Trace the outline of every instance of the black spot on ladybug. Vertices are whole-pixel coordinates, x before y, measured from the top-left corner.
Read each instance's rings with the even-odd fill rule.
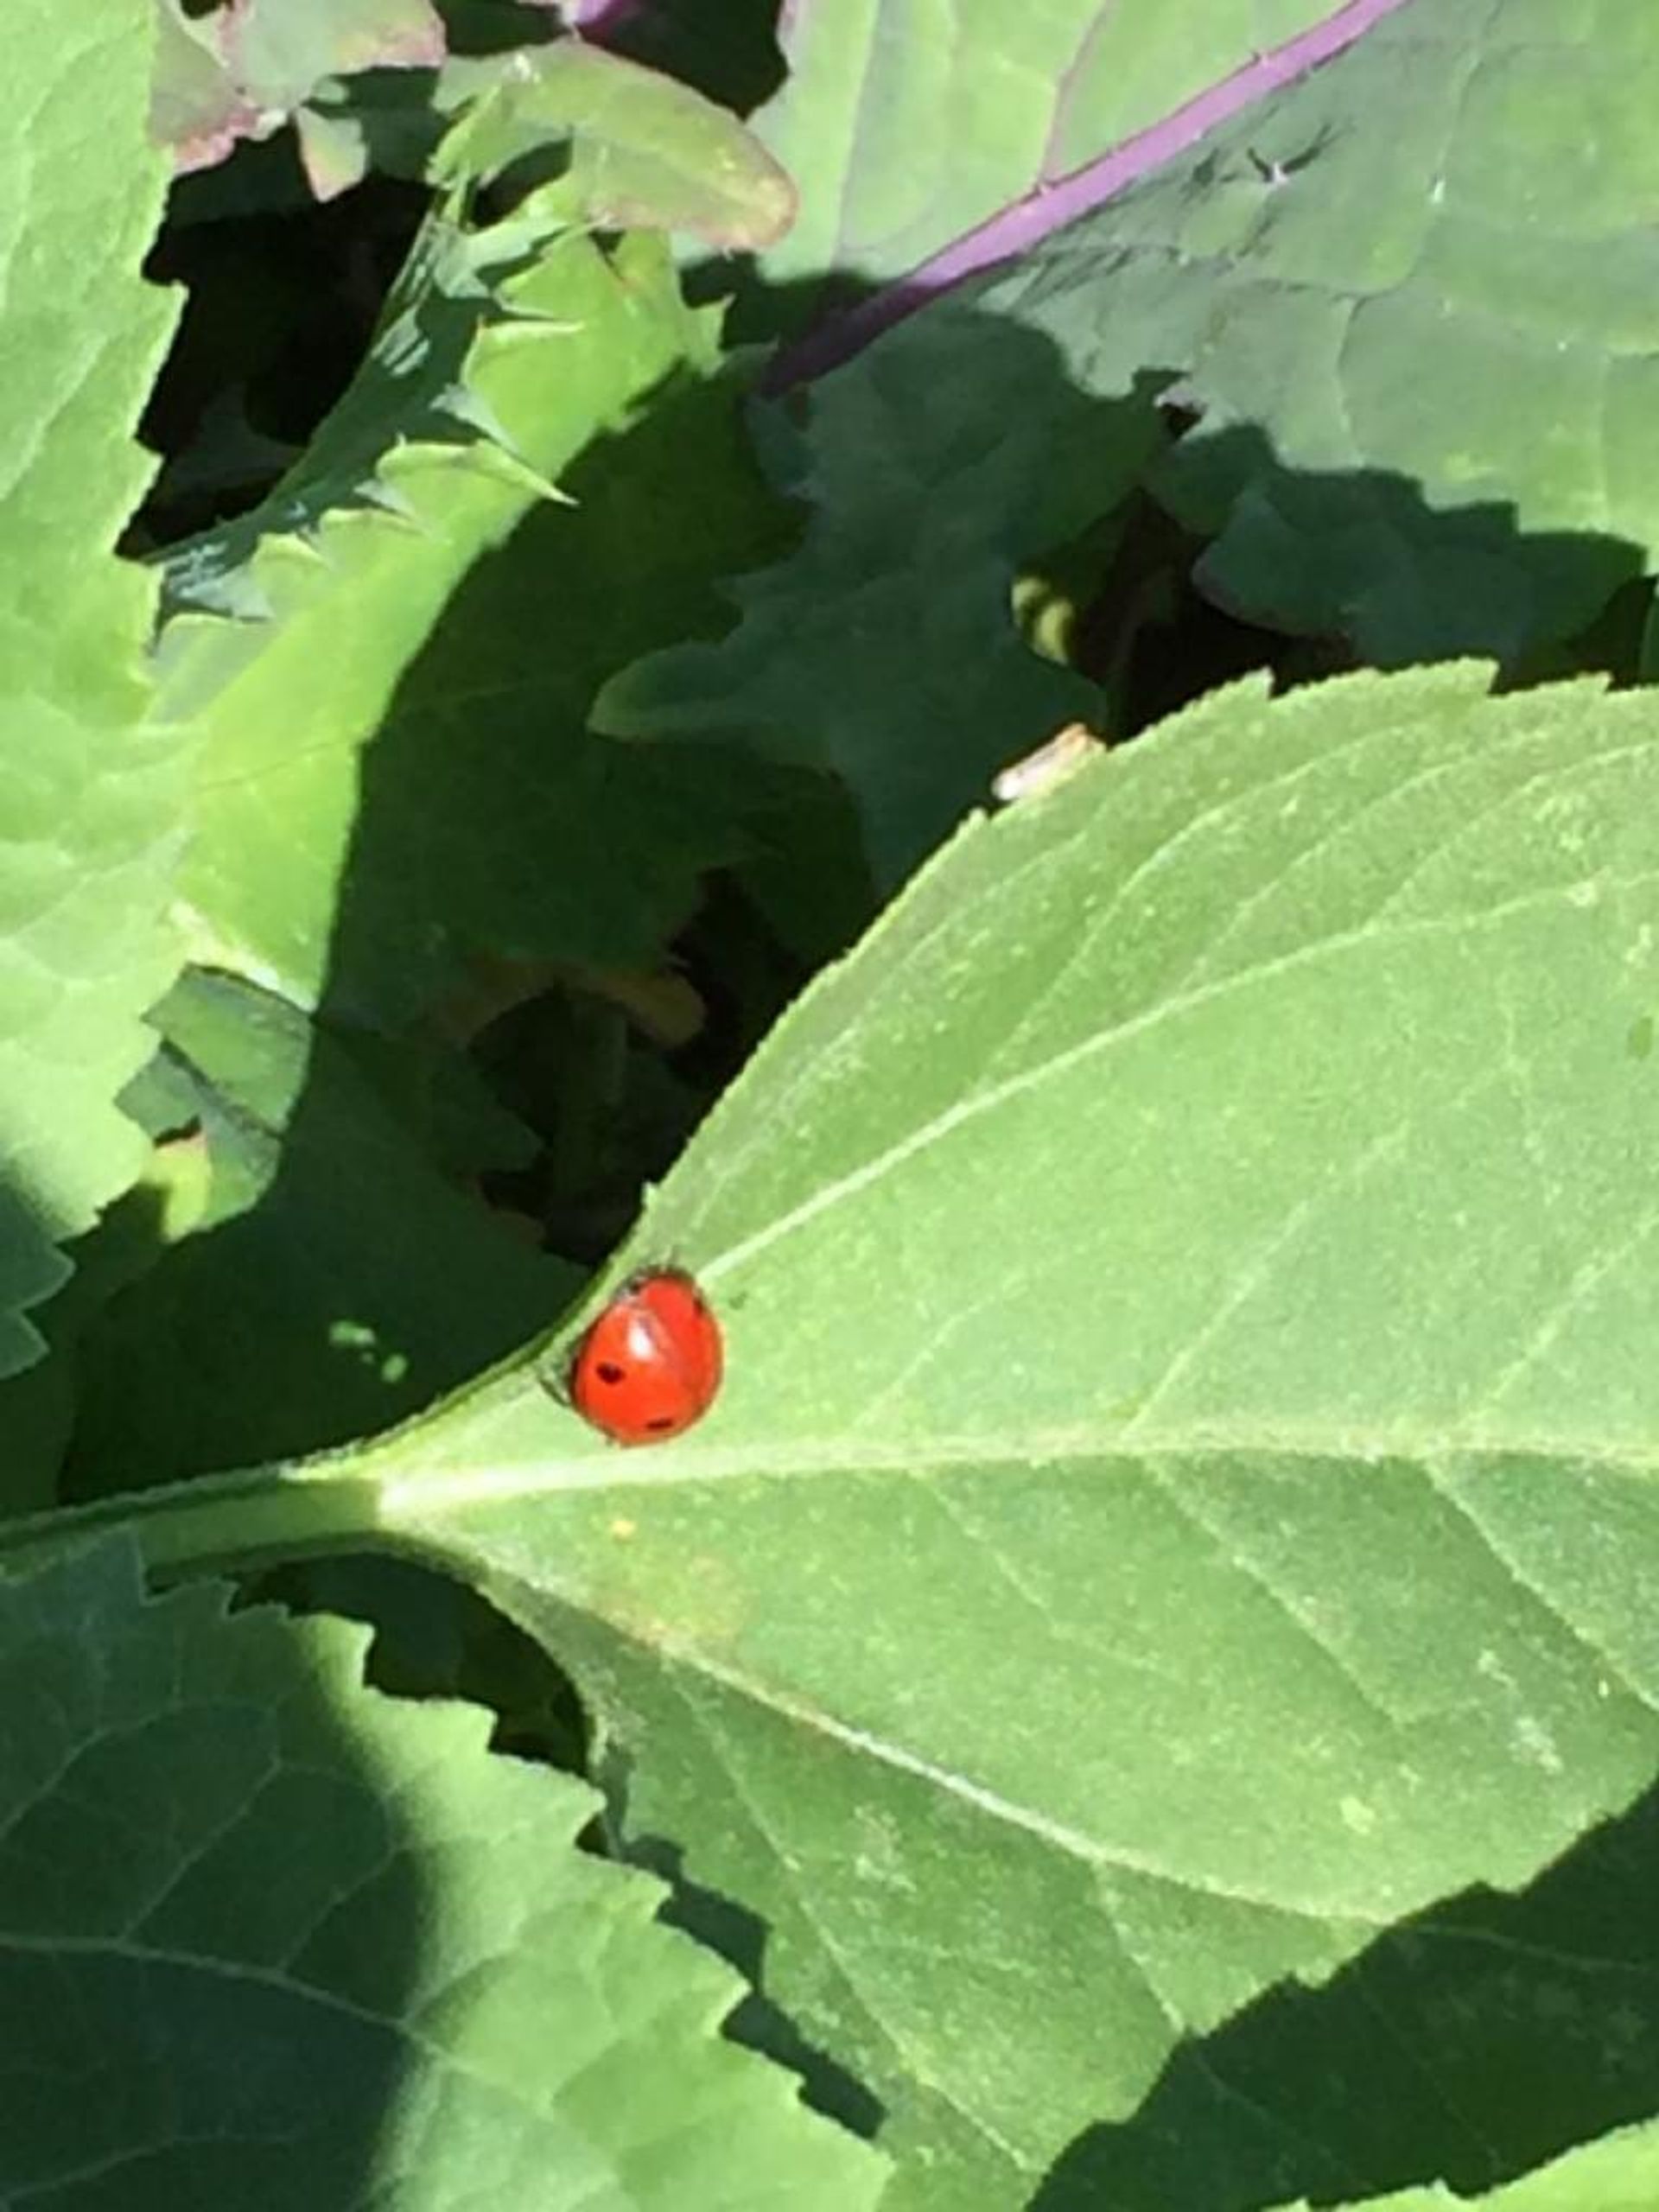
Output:
[[[568,1389],[574,1409],[614,1442],[626,1445],[658,1441],[678,1433],[701,1418],[718,1394],[724,1368],[721,1325],[695,1282],[679,1268],[658,1267],[632,1278],[589,1324],[569,1365]]]

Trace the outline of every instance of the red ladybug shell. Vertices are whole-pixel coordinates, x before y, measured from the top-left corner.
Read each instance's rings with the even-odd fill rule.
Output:
[[[658,1442],[684,1431],[702,1416],[718,1392],[723,1371],[723,1342],[719,1323],[692,1277],[677,1268],[655,1268],[626,1284],[593,1321],[576,1348],[567,1378],[570,1401],[584,1419],[620,1445],[632,1446]]]

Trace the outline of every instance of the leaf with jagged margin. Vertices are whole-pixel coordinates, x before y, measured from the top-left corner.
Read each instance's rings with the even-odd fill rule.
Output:
[[[972,294],[979,308],[1062,349],[1090,391],[1109,397],[1150,360],[1184,372],[1177,394],[1201,416],[1152,477],[1153,486],[1188,527],[1215,538],[1197,573],[1212,597],[1249,620],[1293,632],[1347,636],[1365,658],[1391,665],[1477,650],[1508,660],[1583,628],[1622,582],[1653,569],[1659,547],[1659,474],[1650,429],[1659,384],[1659,236],[1650,220],[1659,173],[1650,118],[1659,98],[1659,54],[1643,18],[1616,10],[1541,10],[1529,0],[1414,0],[1338,60],[1206,142],[1202,150],[1044,244]]]
[[[920,0],[810,0],[785,10],[779,29],[789,72],[782,90],[753,118],[753,127],[798,181],[803,211],[792,232],[765,257],[764,270],[777,283],[834,273],[892,281],[1008,205],[1056,182],[1164,118],[1267,49],[1286,41],[1333,12],[1332,0],[1182,0],[1154,8],[1124,8],[1109,0],[1052,0],[1041,9],[1008,5],[1007,0],[963,0],[943,14]]]
[[[297,473],[260,509],[171,563],[176,613],[159,645],[163,697],[204,734],[196,837],[183,883],[202,963],[240,971],[294,1001],[395,1024],[432,1001],[470,950],[620,969],[651,965],[693,902],[701,874],[750,849],[746,820],[765,792],[750,764],[623,753],[584,729],[594,689],[645,646],[720,626],[714,575],[781,543],[788,524],[751,464],[712,318],[683,305],[664,241],[635,233],[610,251],[570,231],[531,253],[515,224],[470,236],[440,217],[422,238],[364,370]],[[548,500],[555,476],[578,504]]]
[[[153,21],[149,0],[116,0],[92,11],[66,10],[50,0],[18,0],[6,17],[9,125],[0,146],[0,334],[8,365],[0,433],[0,1376],[37,1357],[41,1339],[24,1316],[66,1278],[60,1250],[141,1173],[148,1147],[114,1101],[154,1046],[141,1016],[176,972],[179,953],[164,918],[188,804],[188,768],[177,734],[150,724],[143,657],[155,601],[155,580],[111,551],[152,468],[131,434],[175,320],[175,302],[139,276],[161,213],[166,166],[147,146],[143,120]]]
[[[79,1343],[108,1302],[144,1276],[172,1246],[202,1223],[210,1200],[211,1171],[207,1145],[197,1134],[183,1134],[156,1143],[135,1184],[107,1207],[94,1228],[68,1249],[74,1273],[33,1317],[46,1344],[45,1355],[22,1372],[0,1380],[0,1429],[7,1446],[0,1470],[0,1512],[11,1515],[42,1510],[62,1502],[61,1475],[76,1419],[76,1360]],[[124,1108],[143,1124],[144,1118],[135,1100],[137,1090],[149,1087],[143,1074],[123,1095]]]
[[[69,1251],[75,1273],[36,1315],[48,1357],[0,1384],[0,1429],[8,1441],[0,1476],[0,1510],[43,1510],[69,1489],[129,1484],[352,1437],[422,1404],[529,1335],[579,1287],[577,1272],[505,1239],[500,1221],[461,1195],[485,1169],[524,1164],[536,1139],[492,1097],[468,1062],[423,1040],[306,1029],[289,1008],[229,979],[190,972],[151,1014],[164,1046],[122,1095],[122,1107],[156,1141],[140,1179]]]
[[[1659,1506],[1649,1475],[1659,1414],[1654,1021],[1659,1007],[1659,697],[1574,686],[1497,700],[1463,667],[1311,687],[1271,703],[1256,683],[1224,693],[956,841],[798,1006],[705,1126],[615,1266],[673,1253],[709,1287],[728,1334],[726,1388],[701,1427],[652,1452],[615,1453],[556,1410],[528,1372],[496,1378],[384,1444],[318,1471],[319,1510],[349,1475],[374,1484],[378,1525],[447,1559],[576,1671],[629,1771],[630,1822],[684,1847],[689,1873],[768,1923],[768,1986],[808,2033],[888,2105],[906,2208],[1020,2204],[1079,2129],[1133,2113],[1185,2035],[1210,2029],[1287,1976],[1318,1980],[1429,1901],[1477,1883],[1512,1889],[1649,1782],[1659,1751]]]
[[[1057,348],[1011,326],[947,303],[853,368],[815,387],[804,432],[769,423],[766,449],[779,476],[809,507],[803,540],[780,565],[740,578],[728,588],[741,619],[721,639],[674,644],[618,672],[594,701],[593,727],[621,739],[740,740],[764,756],[830,772],[858,810],[867,858],[880,887],[893,888],[988,791],[994,772],[1073,720],[1098,722],[1105,701],[1094,683],[1033,651],[1014,620],[1014,588],[1022,564],[1115,507],[1135,484],[1162,435],[1150,389],[1108,404],[1088,398]]]
[[[679,232],[722,249],[752,251],[774,244],[793,221],[797,199],[789,176],[754,136],[726,110],[672,79],[577,40],[566,40],[486,61],[454,61],[445,73],[447,91],[461,94],[475,85],[466,111],[439,147],[431,172],[440,183],[469,178],[489,182],[517,162],[556,146],[569,149],[564,189],[574,192],[588,220],[615,228],[645,227]]]
[[[227,1614],[228,1592],[210,1583],[145,1599],[130,1546],[116,1541],[0,1588],[0,1704],[8,1733],[0,1773],[0,2194],[79,2212],[219,2202],[250,2206],[374,2203],[390,2212],[452,2212],[484,2203],[532,2212],[623,2202],[645,2212],[740,2212],[760,2203],[844,2212],[875,2204],[884,2173],[879,2156],[799,2103],[797,2082],[718,2033],[741,1986],[728,1967],[655,1920],[657,1884],[574,1848],[598,1800],[575,1779],[489,1751],[490,1714],[461,1704],[402,1704],[362,1685],[363,1631],[260,1607]]]
[[[154,1011],[168,1065],[184,1085],[206,1142],[211,1179],[207,1208],[131,1286],[109,1299],[76,1334],[77,1410],[64,1478],[72,1496],[108,1484],[126,1487],[322,1449],[384,1428],[487,1367],[546,1325],[580,1287],[581,1271],[517,1242],[481,1203],[444,1179],[353,1060],[352,1043],[235,979],[190,973]]]

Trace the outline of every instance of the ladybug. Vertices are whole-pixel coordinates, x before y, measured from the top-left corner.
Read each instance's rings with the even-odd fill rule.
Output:
[[[692,1276],[677,1268],[661,1267],[646,1270],[630,1279],[593,1320],[575,1349],[566,1379],[569,1400],[580,1414],[613,1441],[625,1446],[652,1444],[680,1433],[702,1417],[719,1390],[723,1371],[723,1341],[719,1322]]]

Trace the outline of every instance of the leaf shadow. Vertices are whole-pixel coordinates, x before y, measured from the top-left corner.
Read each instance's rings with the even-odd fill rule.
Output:
[[[1474,1888],[1402,1920],[1321,1986],[1277,1986],[1212,2032],[1181,2044],[1133,2117],[1087,2129],[1055,2163],[1029,2212],[1167,2212],[1174,2205],[1246,2212],[1294,2202],[1346,2203],[1434,2181],[1477,2196],[1612,2129],[1654,2117],[1659,2101],[1659,1786],[1625,1813],[1593,1830],[1518,1894]]]
[[[688,1872],[683,1848],[664,1837],[643,1832],[627,1833],[627,1777],[631,1762],[612,1745],[594,1777],[604,1789],[607,1800],[601,1840],[614,1855],[652,1872],[668,1885],[670,1893],[658,1916],[664,1923],[682,1929],[721,1957],[743,1977],[747,1993],[721,2024],[726,2037],[798,2075],[804,2102],[862,2137],[876,2139],[885,2115],[884,2107],[866,2082],[803,2034],[795,2018],[766,1988],[766,1956],[770,1930],[765,1919],[731,1897],[700,1884]]]

